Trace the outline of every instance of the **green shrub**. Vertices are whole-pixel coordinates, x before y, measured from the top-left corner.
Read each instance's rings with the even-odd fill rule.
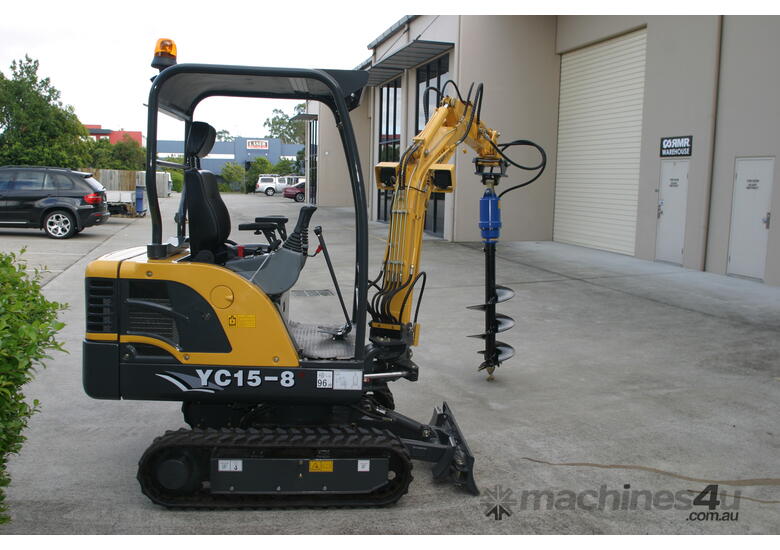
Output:
[[[27,266],[21,259],[24,248],[19,255],[0,252],[0,524],[8,521],[4,490],[11,482],[6,470],[8,457],[19,452],[25,439],[22,432],[32,414],[38,410],[39,403],[35,399],[31,405],[26,402],[22,387],[33,378],[35,366],[43,366],[43,360],[51,358],[47,355],[47,350],[62,350],[62,344],[55,339],[56,333],[65,325],[57,320],[57,312],[67,306],[59,303],[48,301],[41,292],[40,275],[36,269],[32,274],[26,272]]]
[[[172,183],[172,190],[179,193],[182,191],[183,185],[184,176],[183,172],[176,170],[172,170],[170,171]]]

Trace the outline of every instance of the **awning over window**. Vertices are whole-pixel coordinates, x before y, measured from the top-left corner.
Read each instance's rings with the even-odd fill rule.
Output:
[[[438,42],[422,40],[415,40],[396,51],[385,56],[377,63],[368,70],[369,74],[367,86],[376,86],[401,74],[403,70],[415,67],[453,48],[454,44],[447,42]]]
[[[291,118],[290,121],[314,121],[318,120],[318,115],[310,113],[299,113]]]

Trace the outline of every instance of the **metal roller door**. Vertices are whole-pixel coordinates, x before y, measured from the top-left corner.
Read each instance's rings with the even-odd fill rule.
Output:
[[[557,169],[554,226],[554,241],[562,242],[633,255],[635,243],[645,69],[646,31],[642,30],[562,55],[559,115]]]

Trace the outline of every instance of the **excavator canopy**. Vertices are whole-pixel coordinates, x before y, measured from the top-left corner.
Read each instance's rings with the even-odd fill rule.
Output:
[[[361,92],[368,79],[368,73],[363,71],[281,68],[253,67],[222,65],[179,64],[167,69],[154,80],[159,86],[157,96],[160,110],[182,120],[190,118],[197,104],[204,99],[211,96],[251,97],[260,98],[315,100],[333,106],[337,95],[342,95],[348,109],[352,110],[359,104]]]

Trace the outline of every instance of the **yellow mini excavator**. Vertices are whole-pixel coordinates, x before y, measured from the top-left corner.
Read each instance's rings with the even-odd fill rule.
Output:
[[[419,264],[426,205],[431,192],[455,189],[454,167],[447,162],[461,142],[476,150],[475,168],[486,188],[480,222],[487,251],[495,247],[500,221],[495,187],[511,162],[497,142],[498,134],[480,121],[481,85],[464,99],[453,82],[425,91],[436,94],[439,107],[397,163],[380,163],[376,168],[378,186],[395,191],[382,272],[373,281],[368,274],[368,224],[364,185],[349,111],[359,104],[367,72],[176,63],[176,46],[170,39],[159,40],[152,65],[160,71],[152,82],[148,103],[146,184],[152,228],[150,245],[113,252],[90,263],[86,271],[86,334],[83,346],[83,384],[92,398],[180,401],[187,428],[168,432],[153,441],[139,461],[138,477],[143,493],[161,506],[181,508],[380,506],[394,503],[405,493],[412,478],[412,459],[432,462],[435,480],[450,480],[472,494],[479,493],[473,477],[474,458],[447,404],[435,409],[430,423],[419,422],[396,412],[388,383],[403,378],[414,381],[419,373],[409,350],[420,338],[416,319],[425,280]],[[344,148],[355,207],[355,281],[351,316],[338,291],[347,324],[333,327],[298,323],[288,318],[288,296],[309,256],[308,227],[316,208],[304,205],[289,235],[284,216],[262,216],[237,227],[266,237],[263,243],[240,246],[229,240],[232,224],[214,175],[200,167],[215,142],[215,128],[193,118],[198,103],[213,96],[315,100],[332,109]],[[184,170],[184,186],[175,220],[177,235],[164,242],[155,176],[158,165]],[[485,368],[491,373],[508,355],[508,346],[494,340],[507,323],[494,311],[507,289],[486,284],[486,333]],[[157,132],[159,111],[185,122],[185,157],[183,165],[157,159]],[[335,284],[339,290],[320,228],[315,229]],[[454,97],[443,95],[449,84],[456,91]]]

